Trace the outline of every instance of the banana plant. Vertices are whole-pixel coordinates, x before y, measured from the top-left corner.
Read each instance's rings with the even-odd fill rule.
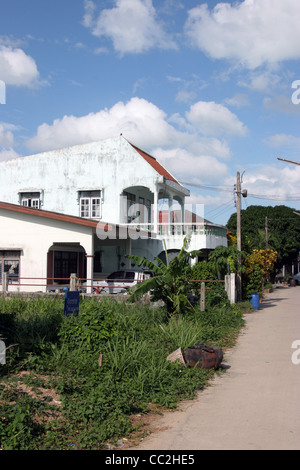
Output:
[[[130,291],[129,301],[139,300],[146,292],[153,291],[152,300],[162,300],[167,308],[169,316],[177,315],[184,312],[186,308],[192,308],[187,296],[191,291],[191,287],[188,281],[189,276],[191,271],[190,260],[200,255],[200,250],[187,251],[192,234],[188,234],[185,238],[181,250],[175,258],[169,260],[165,242],[164,244],[166,259],[165,264],[160,258],[155,257],[153,262],[146,258],[134,255],[128,255],[127,258],[131,260],[135,265],[145,267],[153,271],[154,276],[133,287]]]

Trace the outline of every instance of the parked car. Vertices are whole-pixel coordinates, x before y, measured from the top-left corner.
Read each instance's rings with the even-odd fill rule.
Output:
[[[293,278],[298,284],[300,281],[300,272],[296,274],[293,276]]]
[[[150,271],[136,270],[120,270],[112,273],[104,280],[94,281],[93,284],[94,289],[94,293],[108,293],[110,294],[123,293],[127,292],[129,288],[153,276],[153,273]]]

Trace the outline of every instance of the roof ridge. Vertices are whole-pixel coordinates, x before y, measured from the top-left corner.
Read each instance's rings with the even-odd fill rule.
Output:
[[[122,136],[145,160],[155,169],[159,174],[181,186],[182,186],[176,178],[161,164],[160,164],[156,158],[144,150],[133,144],[129,141],[123,136]]]

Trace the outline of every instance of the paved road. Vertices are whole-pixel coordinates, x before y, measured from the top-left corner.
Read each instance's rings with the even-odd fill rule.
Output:
[[[226,353],[223,364],[228,367],[227,371],[213,381],[212,386],[201,392],[196,400],[185,403],[180,411],[165,414],[157,423],[159,430],[145,439],[136,449],[165,450],[300,450],[300,364],[292,363],[292,353],[299,360],[300,351],[300,287],[282,287],[267,295],[261,305],[260,310],[245,316],[246,326],[235,347]],[[293,350],[292,343],[299,339],[299,347]]]

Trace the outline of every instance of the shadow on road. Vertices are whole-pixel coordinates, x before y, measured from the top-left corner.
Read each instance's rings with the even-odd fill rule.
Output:
[[[264,299],[260,305],[260,309],[263,309],[272,307],[276,306],[277,303],[283,300],[285,300],[288,298],[284,297],[279,297],[275,299]]]

